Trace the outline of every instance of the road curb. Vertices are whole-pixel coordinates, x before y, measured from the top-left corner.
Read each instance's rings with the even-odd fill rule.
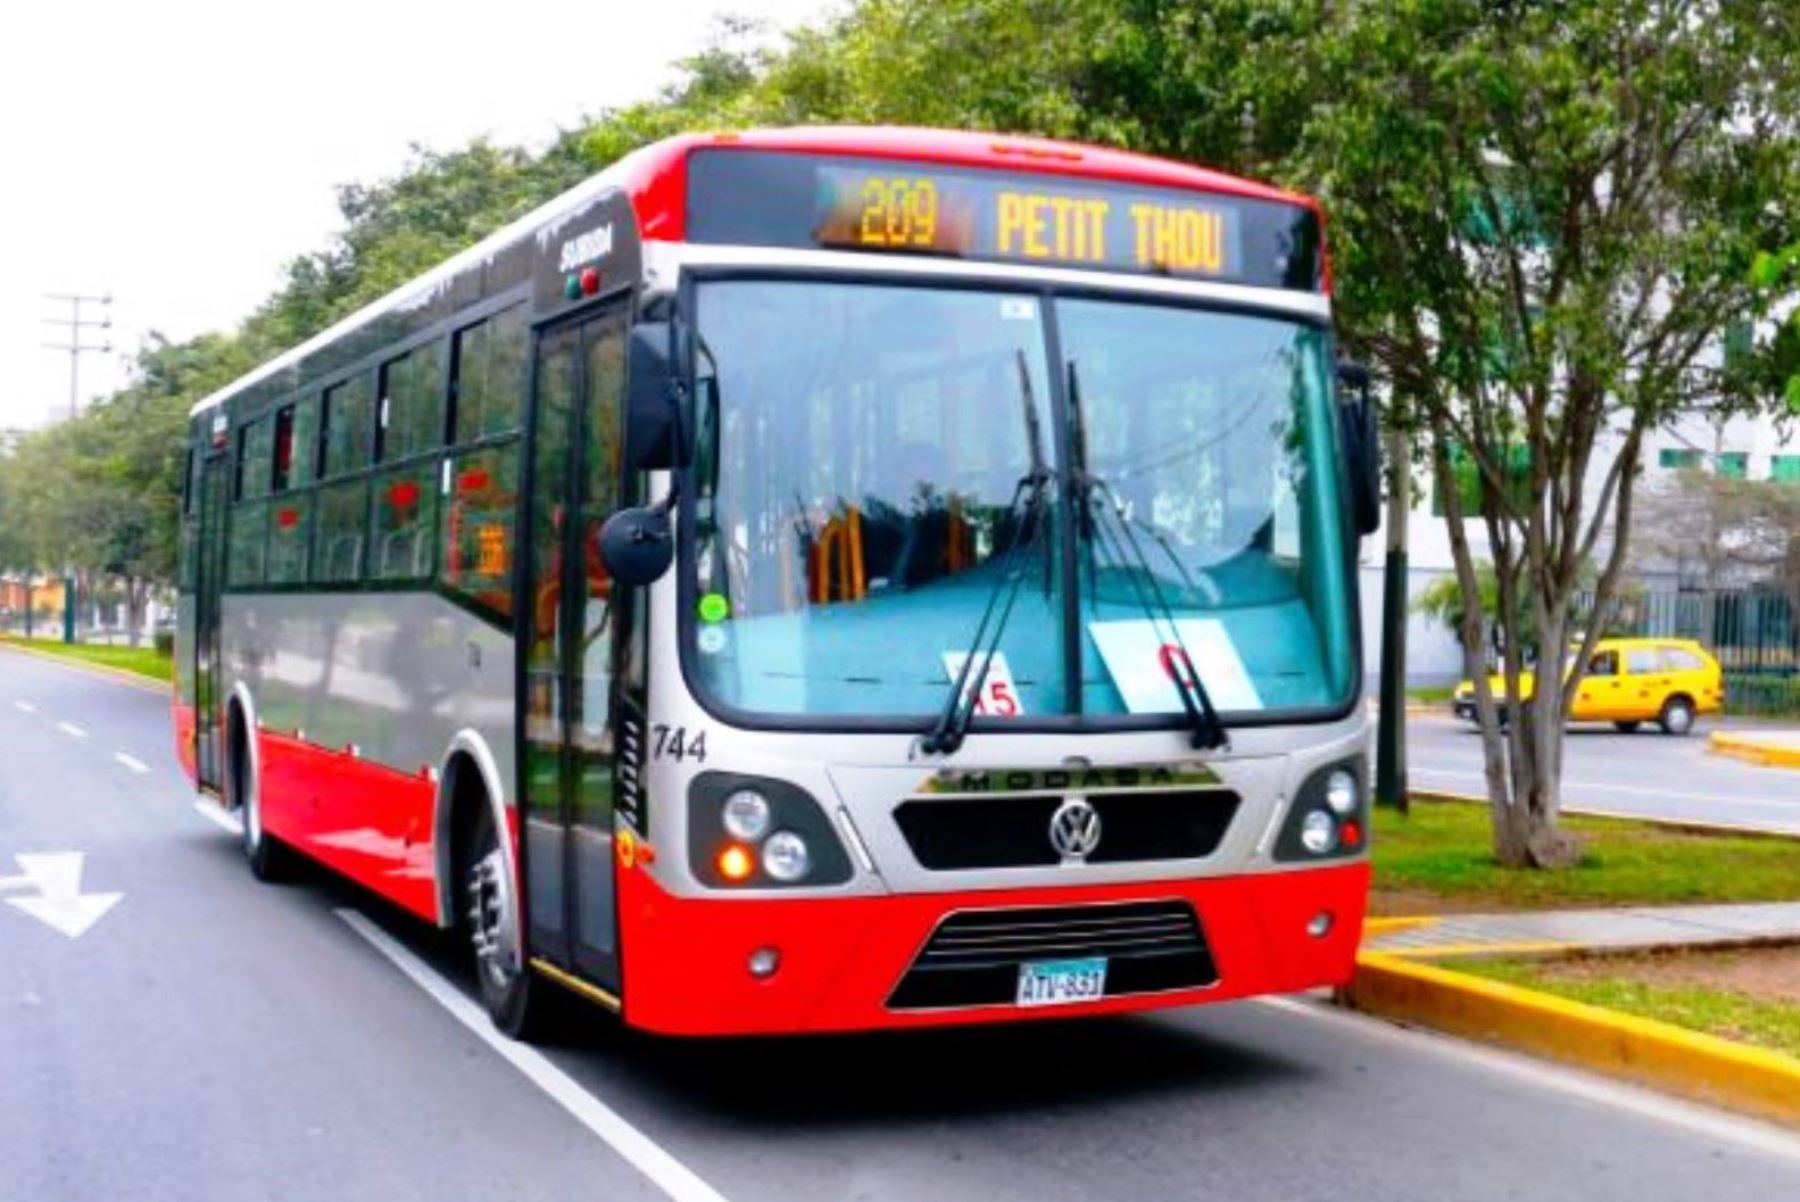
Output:
[[[1688,819],[1671,819],[1577,805],[1565,805],[1560,808],[1562,814],[1637,823],[1677,831],[1705,835],[1724,835],[1785,840],[1800,839],[1800,833],[1753,825],[1722,822],[1705,822]],[[1436,789],[1409,790],[1409,799],[1431,803],[1440,802],[1489,806],[1487,797]]]
[[[1708,750],[1713,753],[1723,755],[1762,766],[1789,768],[1800,768],[1800,745],[1772,743],[1756,735],[1739,732],[1713,731],[1708,738]]]
[[[1800,1128],[1800,1060],[1685,1029],[1382,953],[1359,954],[1354,980],[1342,993],[1342,1001],[1353,1009],[1381,1017],[1519,1049]]]
[[[73,659],[25,646],[9,638],[0,638],[0,649],[31,657],[38,660],[109,680],[145,691],[167,695],[172,687],[168,683],[154,680],[130,671]]]

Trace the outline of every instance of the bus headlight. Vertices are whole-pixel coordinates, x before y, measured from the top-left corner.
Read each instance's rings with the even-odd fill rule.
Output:
[[[1355,813],[1359,802],[1359,791],[1356,777],[1348,769],[1338,768],[1331,771],[1326,778],[1324,795],[1327,806],[1338,817],[1348,817]]]
[[[781,778],[711,770],[698,773],[689,784],[687,804],[688,864],[695,880],[704,886],[723,890],[811,888],[846,884],[855,875],[849,852],[825,809],[805,788]]]
[[[804,838],[792,832],[783,830],[771,835],[763,847],[762,860],[764,870],[776,880],[785,883],[795,882],[805,877],[810,867],[810,852]]]
[[[1300,840],[1304,849],[1315,856],[1327,854],[1335,848],[1337,841],[1336,825],[1331,815],[1322,810],[1313,810],[1306,813],[1302,822]]]
[[[724,828],[734,837],[747,842],[756,842],[769,831],[771,811],[768,799],[754,789],[739,789],[728,795],[723,803],[722,820]]]
[[[1310,774],[1297,790],[1274,846],[1273,855],[1277,862],[1303,862],[1347,858],[1365,851],[1367,840],[1365,761],[1359,757],[1326,764]]]

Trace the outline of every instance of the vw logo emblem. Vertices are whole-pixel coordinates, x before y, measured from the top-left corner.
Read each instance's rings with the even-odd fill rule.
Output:
[[[1053,813],[1049,826],[1049,835],[1052,846],[1065,860],[1081,860],[1093,852],[1099,843],[1101,835],[1101,819],[1094,807],[1083,797],[1068,797]]]

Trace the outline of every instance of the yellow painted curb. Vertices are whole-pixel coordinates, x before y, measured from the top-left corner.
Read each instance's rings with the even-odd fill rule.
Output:
[[[1682,1028],[1384,954],[1365,952],[1359,956],[1356,976],[1344,994],[1349,1005],[1361,1011],[1532,1052],[1581,1067],[1617,1075],[1683,1095],[1800,1127],[1800,1060]]]
[[[1434,916],[1381,916],[1377,917],[1366,917],[1364,921],[1364,936],[1387,934],[1432,925],[1441,920]]]
[[[65,667],[150,692],[167,695],[173,690],[169,682],[158,681],[131,671],[62,656],[30,647],[10,638],[0,638],[0,648],[35,658],[41,661]]]
[[[1714,753],[1728,756],[1764,766],[1795,768],[1800,767],[1800,746],[1769,743],[1752,733],[1714,731],[1708,737],[1708,750]]]

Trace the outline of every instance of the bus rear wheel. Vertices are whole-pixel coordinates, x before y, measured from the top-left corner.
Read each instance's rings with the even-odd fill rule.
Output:
[[[264,883],[277,883],[291,878],[295,869],[294,852],[264,828],[260,803],[260,782],[254,780],[253,766],[249,755],[247,725],[235,710],[231,719],[227,784],[229,802],[237,808],[241,831],[241,846],[253,876]]]
[[[522,926],[516,885],[501,851],[491,814],[484,804],[476,824],[467,862],[462,869],[462,911],[483,1003],[496,1027],[514,1038],[529,1040],[543,1034],[550,1021],[554,990],[530,972],[521,942]]]

